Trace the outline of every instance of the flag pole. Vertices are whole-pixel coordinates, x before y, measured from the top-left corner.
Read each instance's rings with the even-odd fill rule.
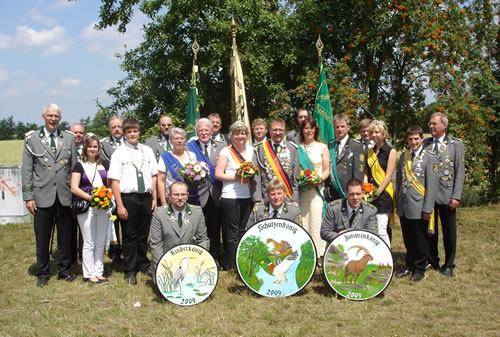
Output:
[[[200,47],[195,37],[195,39],[191,47],[194,54],[193,61],[188,101],[185,122],[186,140],[188,140],[192,137],[196,135],[195,129],[196,123],[200,118],[197,96],[197,82],[198,62],[197,55]]]

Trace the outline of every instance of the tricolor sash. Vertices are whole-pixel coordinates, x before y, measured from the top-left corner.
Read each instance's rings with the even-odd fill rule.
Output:
[[[299,145],[298,147],[299,151],[299,162],[303,169],[309,169],[313,171],[313,166],[307,154],[307,153],[303,147]],[[315,189],[316,191],[322,199],[323,201],[323,208],[322,215],[324,216],[326,212],[328,205],[328,204],[325,199],[318,186],[316,186]],[[318,175],[320,174],[319,172]]]
[[[239,151],[235,149],[233,145],[229,145],[227,146],[226,146],[229,150],[233,158],[238,165],[241,166],[245,160],[244,158]],[[251,183],[249,180],[248,185],[249,191],[251,188]]]
[[[369,149],[367,155],[367,162],[371,171],[373,178],[379,187],[381,183],[385,177],[386,173],[381,166],[378,160],[378,157],[373,149]],[[393,185],[391,180],[388,184],[384,190],[389,194],[392,199],[393,203],[393,210],[389,217],[389,224],[393,226],[395,218],[394,213],[395,205],[394,190]]]
[[[412,162],[410,156],[410,151],[406,151],[404,159],[405,159],[404,167],[405,173],[407,180],[411,182],[411,184],[415,189],[418,193],[425,197],[426,194],[426,190],[424,186],[420,183],[414,174],[414,173],[411,167]],[[435,232],[434,212],[434,208],[433,210],[429,221],[428,230],[433,233]]]
[[[271,146],[270,141],[266,141],[262,143],[265,155],[267,159],[270,164],[274,174],[285,186],[285,191],[288,197],[292,199],[293,192],[291,186],[290,181],[283,169],[280,162]]]
[[[330,145],[331,143],[335,144],[334,142],[330,142],[329,145],[330,159],[331,157],[332,167],[330,176],[330,180],[332,187],[343,197],[341,198],[345,198],[346,196],[341,186],[338,176],[336,168],[336,150],[335,145],[331,146]]]

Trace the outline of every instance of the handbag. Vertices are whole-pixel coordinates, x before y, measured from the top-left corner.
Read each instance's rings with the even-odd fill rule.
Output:
[[[90,203],[88,200],[85,200],[78,197],[73,196],[70,208],[73,213],[78,214],[85,213],[89,209]]]
[[[87,200],[82,199],[73,195],[72,200],[70,207],[71,211],[76,214],[79,214],[87,212],[90,206],[90,202]],[[95,177],[97,170],[97,164],[94,173],[94,175],[91,182],[92,186],[95,179]]]

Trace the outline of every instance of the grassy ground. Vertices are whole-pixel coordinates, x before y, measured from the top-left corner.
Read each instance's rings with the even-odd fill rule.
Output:
[[[0,141],[0,165],[22,165],[23,144],[23,140],[6,140],[4,141]]]
[[[498,247],[500,205],[476,208],[459,209],[459,243],[455,276],[449,279],[434,271],[428,272],[424,281],[415,284],[407,279],[394,279],[383,297],[361,302],[338,299],[325,284],[320,272],[302,292],[293,297],[272,299],[255,296],[233,273],[222,272],[216,290],[208,300],[194,307],[179,307],[164,301],[154,289],[150,276],[138,274],[138,286],[129,286],[123,279],[123,273],[106,259],[106,271],[111,283],[105,286],[91,286],[81,281],[81,265],[74,266],[80,280],[70,284],[52,277],[47,287],[36,289],[34,236],[31,224],[1,226],[0,231],[0,259],[2,266],[0,281],[0,336],[247,336],[500,336],[498,312],[499,287],[494,280],[500,274]],[[404,256],[400,227],[396,226],[394,233],[394,250],[396,268],[401,267]],[[142,303],[140,308],[133,307],[134,300]],[[55,260],[50,266],[55,272]]]

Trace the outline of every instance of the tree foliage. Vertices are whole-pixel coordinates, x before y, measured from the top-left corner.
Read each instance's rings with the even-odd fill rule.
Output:
[[[317,54],[314,45],[320,33],[325,46],[322,56],[329,84],[333,113],[347,113],[352,120],[351,128],[356,129],[358,120],[366,117],[382,119],[388,124],[393,143],[399,148],[405,146],[404,134],[409,125],[418,124],[426,128],[430,114],[437,111],[446,112],[450,118],[449,133],[461,139],[466,147],[467,184],[488,187],[490,199],[498,200],[499,178],[498,160],[500,153],[498,118],[500,92],[498,54],[498,2],[453,0],[302,0],[277,1],[239,0],[224,1],[178,0],[102,0],[100,29],[117,24],[120,31],[124,31],[136,6],[151,19],[144,27],[144,40],[140,46],[123,54],[122,68],[128,75],[109,91],[116,101],[104,110],[109,114],[127,111],[142,120],[147,128],[156,123],[160,114],[169,112],[179,126],[185,114],[192,56],[190,46],[195,37],[201,46],[198,56],[200,67],[198,88],[201,116],[218,111],[223,117],[223,121],[230,120],[230,74],[231,34],[230,19],[233,14],[237,23],[237,41],[244,72],[250,116],[270,119],[278,116],[285,117],[293,128],[295,108],[313,106],[317,80]]]

